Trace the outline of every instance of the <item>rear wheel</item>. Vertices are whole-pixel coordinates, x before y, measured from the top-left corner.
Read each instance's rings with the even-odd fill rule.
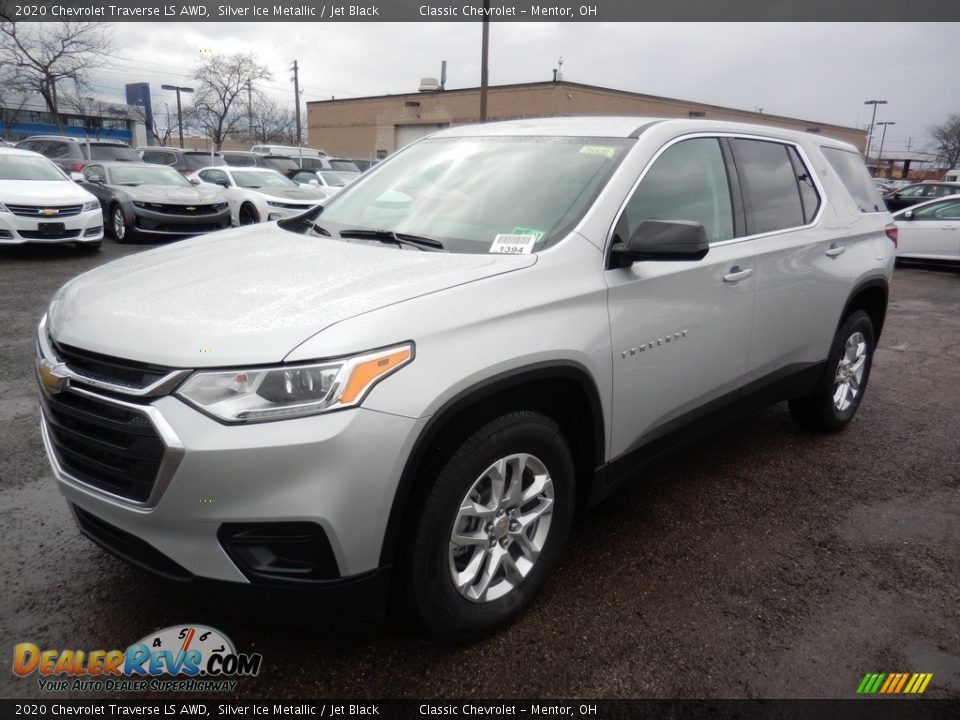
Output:
[[[250,225],[260,223],[260,217],[256,208],[251,203],[243,203],[239,209],[238,214],[239,225]]]
[[[567,444],[557,424],[548,417],[528,410],[504,415],[475,430],[441,465],[415,526],[408,565],[408,583],[417,612],[429,632],[441,640],[456,642],[470,641],[510,623],[535,599],[558,564],[570,530],[574,501],[574,465]]]
[[[806,397],[791,400],[789,404],[792,416],[799,424],[808,429],[824,432],[832,432],[843,428],[855,414],[863,397],[869,378],[875,346],[873,325],[868,313],[859,309],[847,317],[841,324],[834,338],[828,357],[826,370],[813,393]]]

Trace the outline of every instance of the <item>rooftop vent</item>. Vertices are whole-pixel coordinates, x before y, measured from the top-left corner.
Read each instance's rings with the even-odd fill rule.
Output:
[[[428,92],[439,91],[441,87],[438,78],[426,77],[421,79],[419,90],[421,92]]]

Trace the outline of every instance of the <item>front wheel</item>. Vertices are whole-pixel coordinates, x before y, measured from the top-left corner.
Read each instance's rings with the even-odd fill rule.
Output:
[[[862,400],[870,374],[875,344],[873,323],[866,311],[858,310],[850,315],[841,323],[831,346],[824,374],[813,393],[808,396],[791,400],[789,405],[792,416],[802,426],[808,429],[823,432],[833,432],[841,429],[852,419]]]
[[[248,203],[244,203],[239,209],[238,214],[239,226],[256,224],[260,222],[260,217],[256,208],[252,205]]]
[[[111,211],[111,219],[110,226],[112,234],[117,242],[122,243],[130,239],[132,232],[130,225],[127,221],[122,209],[119,205],[114,205]]]
[[[429,632],[443,641],[468,642],[510,623],[533,601],[559,563],[571,526],[574,502],[574,464],[561,430],[552,419],[531,411],[519,411],[502,416],[475,430],[444,462],[425,501],[413,535],[408,579],[417,612]]]

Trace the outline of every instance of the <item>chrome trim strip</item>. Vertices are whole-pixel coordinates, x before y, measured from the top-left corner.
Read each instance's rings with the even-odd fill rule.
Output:
[[[87,376],[74,371],[61,360],[51,346],[47,328],[47,314],[41,319],[38,329],[38,346],[42,360],[46,360],[52,365],[57,365],[58,374],[78,383],[100,389],[121,394],[138,397],[157,397],[170,394],[183,380],[193,372],[191,369],[184,369],[174,370],[145,388],[138,388],[112,383]]]
[[[146,415],[166,447],[150,494],[146,501],[136,501],[96,487],[77,478],[66,471],[61,464],[49,434],[48,422],[41,402],[41,428],[44,445],[54,470],[61,481],[66,481],[80,489],[101,498],[106,497],[117,502],[125,507],[148,511],[154,508],[169,485],[185,454],[185,448],[176,433],[159,411],[152,406],[135,404],[104,396],[76,387],[69,387],[62,392],[71,392]]]

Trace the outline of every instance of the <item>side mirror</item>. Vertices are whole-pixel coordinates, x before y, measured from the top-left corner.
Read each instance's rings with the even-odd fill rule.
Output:
[[[625,267],[639,260],[659,260],[692,261],[702,259],[710,249],[704,226],[691,221],[655,220],[642,220],[626,242],[622,240],[627,232],[626,217],[622,215],[615,232],[615,240],[612,250],[615,266]]]
[[[187,178],[191,184],[199,186],[201,184],[201,180],[199,178],[195,177],[194,177]]]
[[[80,183],[86,182],[86,178],[82,173],[76,172],[70,172],[70,179],[75,182]]]
[[[229,184],[227,180],[223,178],[222,178],[215,180],[215,184],[224,188],[229,188]]]
[[[98,176],[92,175],[90,176],[85,176],[87,182],[93,184],[103,184],[103,179]]]
[[[912,210],[908,210],[901,216],[906,220],[913,220],[914,218],[914,211]]]
[[[320,184],[318,180],[316,179],[312,179],[308,181],[308,184],[314,186],[319,186]]]

